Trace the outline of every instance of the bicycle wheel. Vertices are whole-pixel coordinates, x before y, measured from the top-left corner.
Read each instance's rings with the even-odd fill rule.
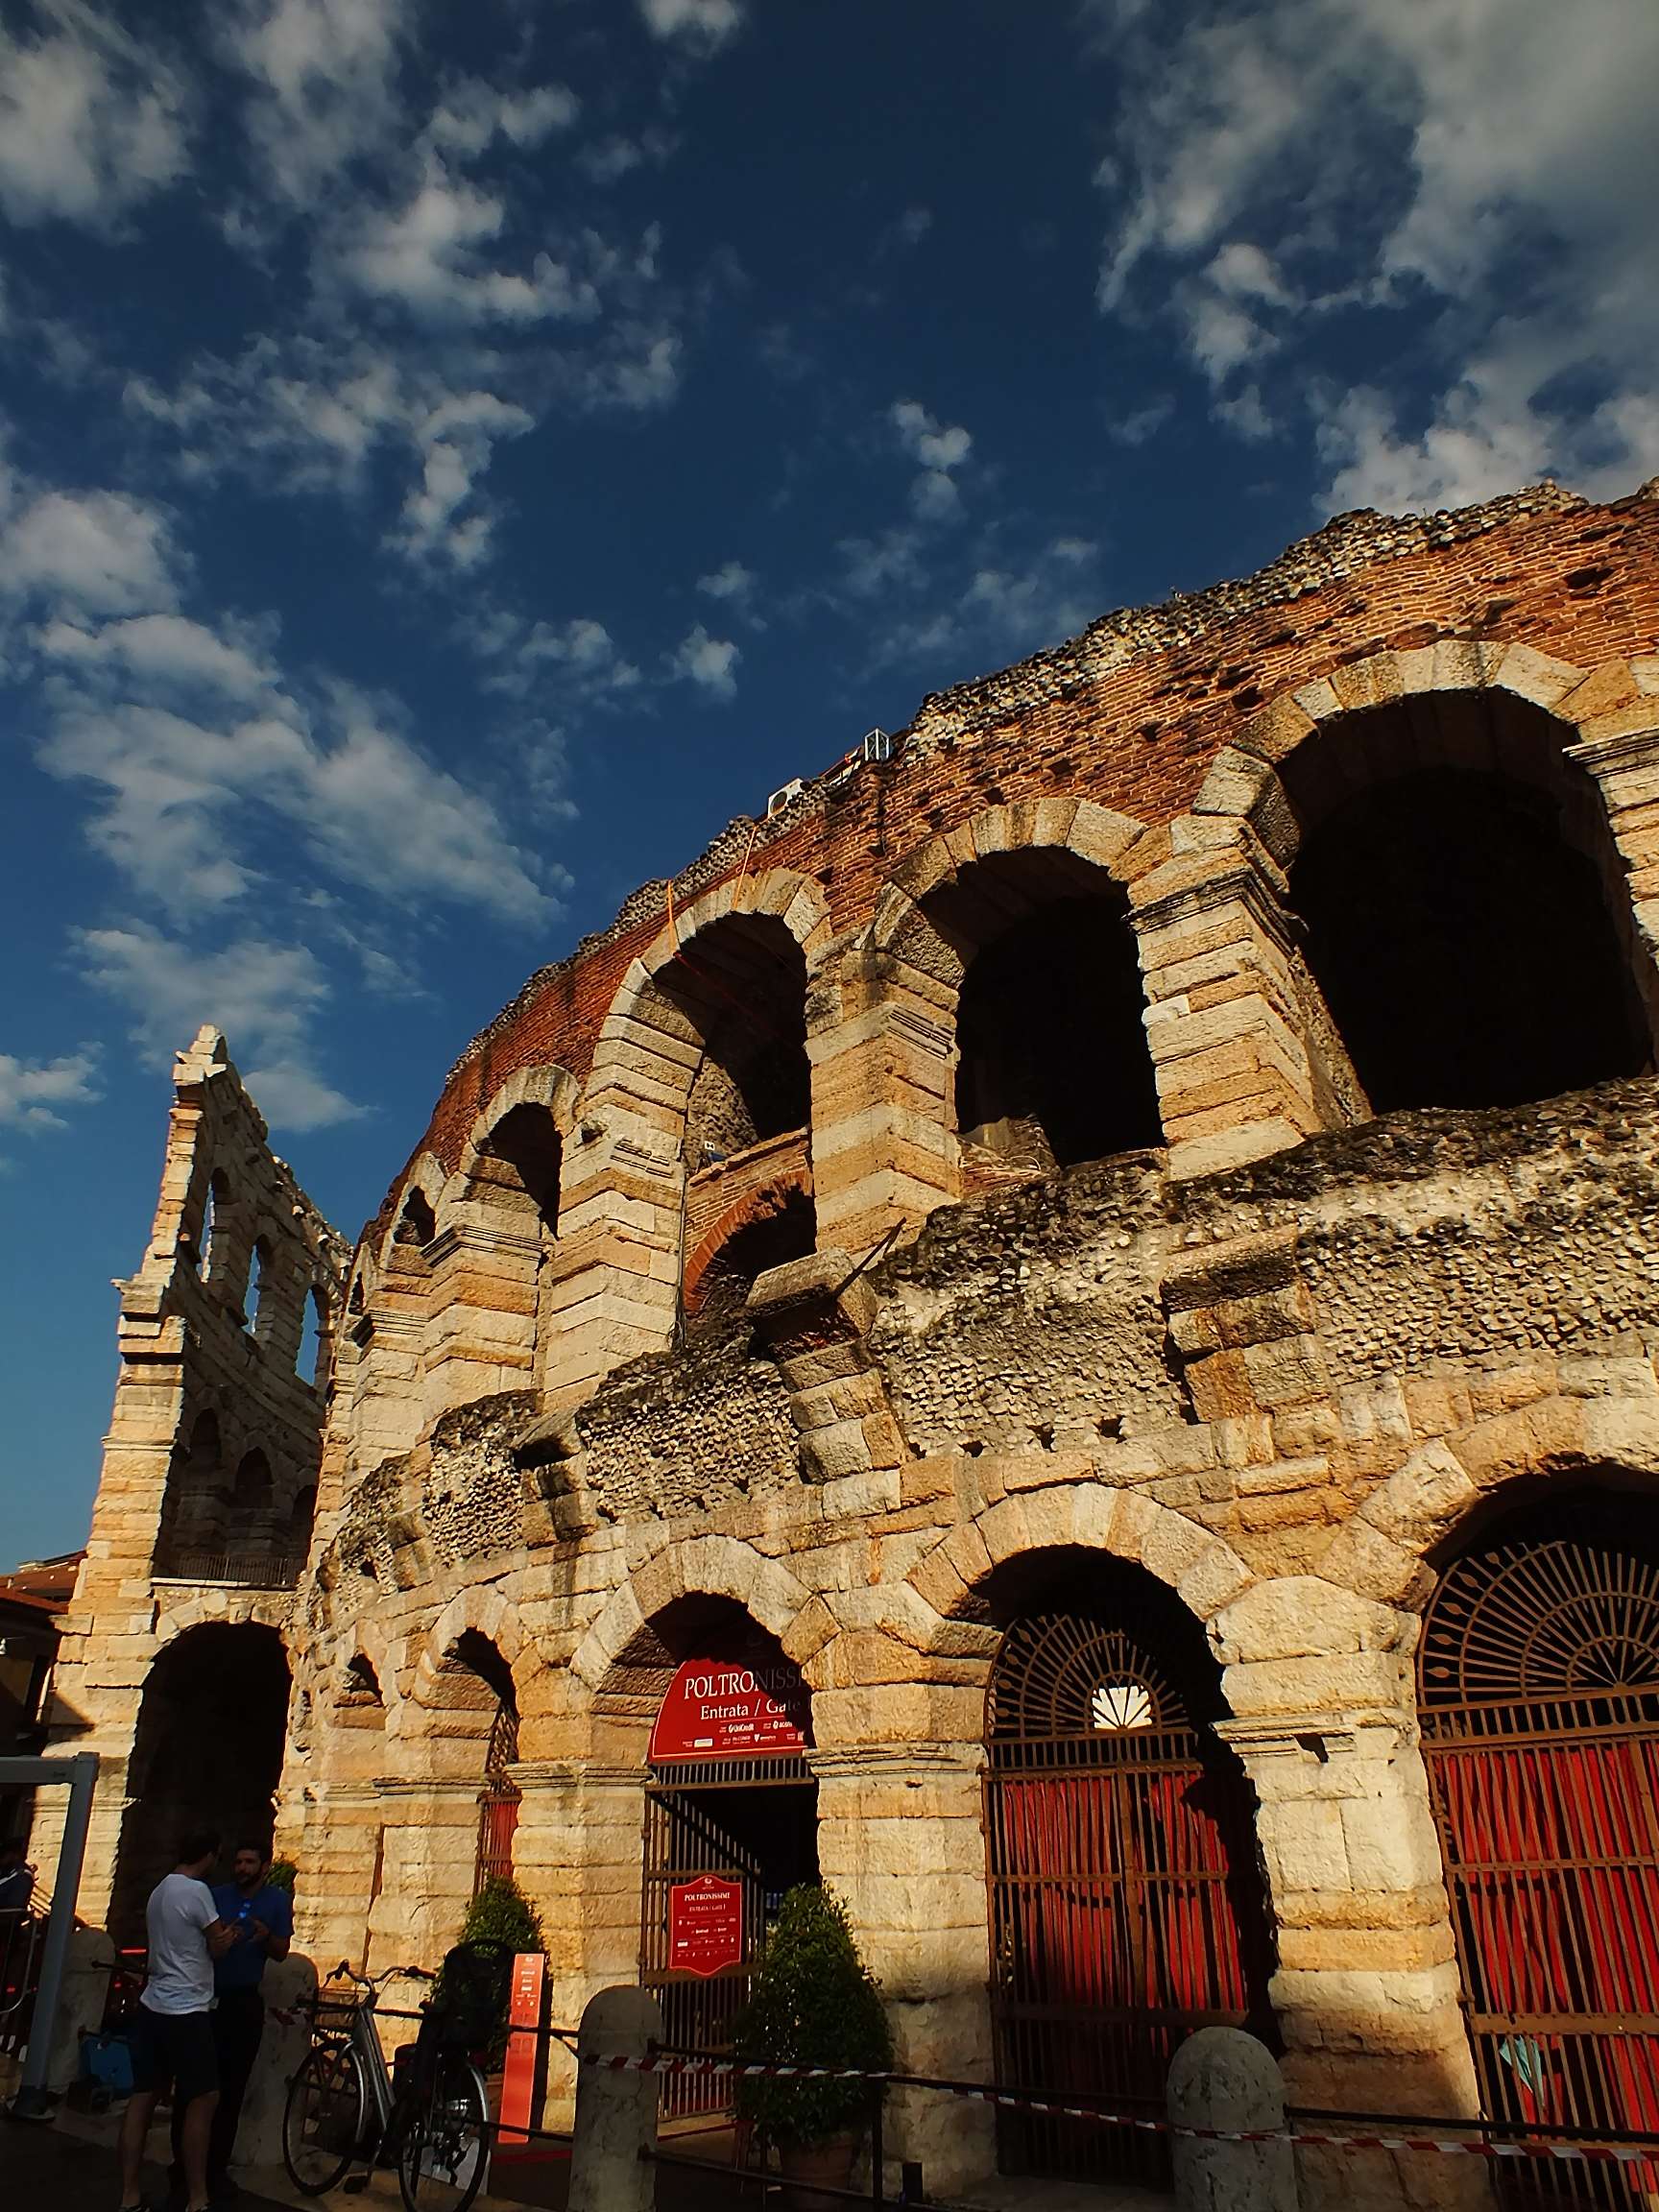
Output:
[[[466,2212],[482,2184],[487,2164],[487,2114],[483,2080],[476,2068],[461,2055],[440,2052],[434,2056],[429,2090],[419,2099],[400,2145],[399,2180],[406,2212]]]
[[[296,2187],[306,2196],[322,2195],[343,2178],[364,2140],[369,2104],[360,2059],[348,2046],[313,2048],[293,2079],[285,2104],[282,2142],[284,2165]]]

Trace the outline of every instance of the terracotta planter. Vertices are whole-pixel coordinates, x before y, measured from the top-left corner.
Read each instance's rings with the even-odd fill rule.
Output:
[[[826,2194],[814,2183],[842,2188],[851,2187],[854,2165],[860,2138],[856,2133],[847,2132],[815,2144],[779,2144],[779,2167],[789,2185],[789,2200],[795,2212],[846,2212],[846,2200]]]

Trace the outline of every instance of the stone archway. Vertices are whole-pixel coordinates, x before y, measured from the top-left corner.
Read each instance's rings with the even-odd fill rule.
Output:
[[[274,1626],[246,1623],[206,1623],[184,1629],[154,1660],[141,1695],[128,1776],[129,1802],[123,1818],[111,1910],[111,1929],[119,1940],[142,1942],[144,1908],[150,1889],[175,1863],[179,1838],[188,1826],[216,1831],[227,1850],[243,1838],[269,1844],[283,1760],[291,1675],[281,1635]]]

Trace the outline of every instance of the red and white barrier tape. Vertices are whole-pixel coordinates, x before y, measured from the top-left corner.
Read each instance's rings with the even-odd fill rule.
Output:
[[[1235,2143],[1289,2142],[1292,2146],[1371,2151],[1427,2152],[1486,2158],[1659,2164],[1659,2146],[1624,2147],[1522,2140],[1503,2142],[1420,2138],[1393,2135],[1322,2134],[1272,2130],[1239,2131],[1177,2126],[1166,2119],[1078,2106],[986,2088],[957,2086],[942,2093],[1000,2108],[1182,2136],[1190,2139]],[[591,2056],[582,2062],[608,2070],[677,2075],[716,2073],[739,2078],[884,2081],[892,2078],[861,2070],[662,2056]]]

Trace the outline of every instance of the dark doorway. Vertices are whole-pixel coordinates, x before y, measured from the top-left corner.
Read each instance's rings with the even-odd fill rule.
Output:
[[[1268,1919],[1254,1849],[1254,1795],[1234,1754],[1211,1730],[1222,1711],[1217,1671],[1192,1618],[1144,1572],[1098,1560],[1082,1575],[1059,1577],[1020,1604],[1009,1623],[988,1689],[986,1733],[993,2022],[998,2078],[1161,2115],[1168,2062],[1185,2036],[1206,2024],[1241,2026],[1270,2039]],[[1169,2186],[1167,2141],[1158,2134],[1009,2112],[998,2116],[1002,2170]]]
[[[218,1832],[228,1852],[242,1838],[269,1843],[282,1762],[290,1679],[284,1646],[276,1630],[257,1623],[209,1624],[188,1630],[156,1659],[145,1686],[129,1770],[129,1794],[116,1867],[110,1932],[123,1943],[143,1943],[145,1908],[150,1890],[174,1866],[180,1835],[190,1826],[208,1826]]]
[[[1599,841],[1588,797],[1572,789],[1568,763],[1540,752],[1536,780],[1464,767],[1431,766],[1393,775],[1334,801],[1311,823],[1290,875],[1291,901],[1308,926],[1308,958],[1373,1109],[1498,1107],[1536,1100],[1643,1071],[1650,1065],[1646,1020],[1614,904],[1623,880],[1602,826]]]

